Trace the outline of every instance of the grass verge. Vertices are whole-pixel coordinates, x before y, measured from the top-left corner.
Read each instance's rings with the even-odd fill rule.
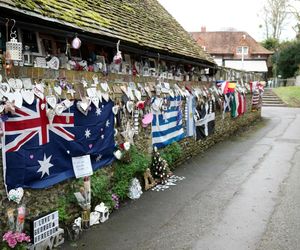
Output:
[[[300,107],[300,86],[287,86],[289,87],[284,87],[274,88],[273,91],[276,95],[280,98],[290,107]]]

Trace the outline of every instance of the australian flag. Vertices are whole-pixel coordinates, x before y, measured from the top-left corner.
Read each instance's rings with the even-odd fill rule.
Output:
[[[92,166],[94,171],[104,166],[108,165],[113,161],[114,139],[114,117],[112,111],[113,101],[105,102],[104,100],[97,109],[94,105],[89,106],[89,111],[87,115],[80,112],[77,107],[77,102],[59,115],[55,115],[50,123],[47,115],[49,111],[45,100],[36,99],[32,105],[25,105],[20,109],[16,109],[16,114],[10,116],[4,124],[4,135],[2,141],[2,148],[4,175],[5,182],[8,191],[13,188],[21,187],[37,189],[46,188],[65,180],[75,176],[72,163],[72,157],[76,157],[86,155],[90,155]]]

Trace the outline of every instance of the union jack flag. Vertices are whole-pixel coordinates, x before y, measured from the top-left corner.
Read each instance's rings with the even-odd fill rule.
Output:
[[[74,127],[74,114],[70,113],[64,113],[60,115],[56,115],[53,120],[51,125],[47,116],[46,107],[46,101],[38,99],[35,104],[36,108],[33,110],[27,107],[23,107],[22,109],[16,109],[16,117],[11,117],[8,121],[4,123],[4,130],[6,135],[17,135],[17,137],[12,141],[6,144],[5,149],[6,152],[11,152],[19,150],[21,146],[30,141],[34,136],[38,135],[39,139],[39,146],[43,145],[49,142],[49,130],[66,140],[70,141],[75,139],[75,135],[64,128],[70,127]]]
[[[45,100],[36,99],[32,105],[23,104],[22,109],[16,109],[16,115],[10,115],[3,127],[2,148],[4,180],[8,191],[13,188],[21,187],[26,188],[45,188],[75,176],[72,163],[72,158],[85,155],[90,155],[93,170],[97,169],[110,164],[114,158],[113,154],[115,142],[114,141],[114,116],[112,112],[113,102],[111,101],[101,103],[99,108],[91,106],[87,115],[82,114],[77,108],[77,102],[71,107],[59,115],[54,116],[51,123],[46,113],[50,111]]]

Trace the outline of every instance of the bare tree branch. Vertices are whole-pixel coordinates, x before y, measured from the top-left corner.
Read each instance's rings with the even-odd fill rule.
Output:
[[[266,35],[266,39],[271,38],[273,38],[279,40],[281,34],[283,29],[284,29],[285,22],[289,13],[288,14],[289,1],[291,0],[266,0],[266,2],[263,8],[263,12],[264,18],[263,18],[265,26],[264,25]]]

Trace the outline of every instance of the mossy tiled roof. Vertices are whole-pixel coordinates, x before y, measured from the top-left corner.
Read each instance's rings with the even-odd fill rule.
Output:
[[[96,34],[112,37],[118,39],[157,50],[161,50],[171,54],[184,56],[189,58],[213,63],[213,59],[205,52],[196,43],[174,18],[155,0],[87,0],[85,1],[77,0],[0,0],[0,8],[8,8],[13,10],[22,12],[23,14],[62,24],[71,27]]]

